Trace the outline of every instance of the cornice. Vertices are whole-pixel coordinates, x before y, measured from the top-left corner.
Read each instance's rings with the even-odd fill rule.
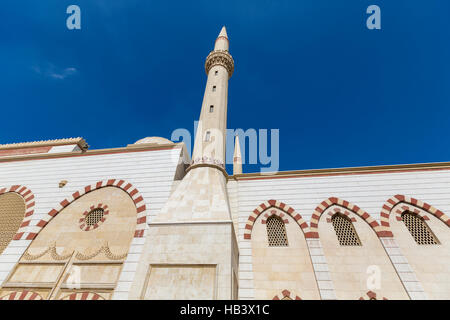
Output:
[[[26,148],[46,146],[52,146],[69,145],[76,144],[83,150],[87,150],[88,146],[85,140],[81,136],[76,138],[55,139],[53,140],[45,140],[29,142],[14,143],[8,144],[0,144],[0,150],[8,150],[13,149]]]
[[[0,158],[0,163],[8,162],[23,161],[35,160],[48,159],[63,158],[85,156],[90,156],[111,154],[136,152],[155,151],[172,149],[177,148],[183,148],[184,143],[180,143],[168,144],[167,145],[149,146],[144,144],[142,145],[135,145],[131,147],[111,148],[107,149],[103,149],[80,151],[57,153],[30,154],[13,156],[3,157]]]
[[[228,177],[229,180],[250,180],[271,179],[294,178],[322,176],[348,175],[361,174],[372,174],[395,173],[421,171],[446,170],[450,170],[450,162],[440,162],[436,163],[403,164],[397,165],[383,165],[377,166],[355,167],[334,168],[326,169],[312,169],[302,170],[284,171],[268,173],[248,173],[233,175]]]

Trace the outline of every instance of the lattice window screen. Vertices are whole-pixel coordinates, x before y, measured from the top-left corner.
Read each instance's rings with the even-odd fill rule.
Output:
[[[104,210],[101,208],[97,208],[92,210],[91,210],[86,217],[85,221],[88,226],[93,226],[99,222],[103,217],[104,213]]]
[[[22,221],[24,217],[25,211],[25,203],[22,197],[15,193],[6,193],[0,196],[0,254],[6,248],[19,228]]]
[[[335,214],[332,218],[332,223],[341,246],[361,246],[361,243],[352,223],[348,218],[340,214]]]
[[[420,245],[426,245],[439,244],[438,240],[433,234],[424,221],[418,216],[409,212],[404,212],[401,217],[403,222],[413,237],[416,242]]]
[[[275,216],[271,216],[273,217],[268,218],[266,223],[268,238],[269,246],[288,246],[287,236],[285,226],[283,221],[279,218]]]

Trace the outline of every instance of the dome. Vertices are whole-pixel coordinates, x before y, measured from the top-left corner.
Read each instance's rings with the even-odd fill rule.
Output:
[[[145,137],[135,142],[134,144],[146,144],[161,145],[174,144],[174,142],[162,137]]]

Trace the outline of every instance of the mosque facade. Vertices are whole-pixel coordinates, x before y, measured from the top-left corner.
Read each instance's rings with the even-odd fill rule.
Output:
[[[438,163],[276,172],[272,174],[243,173],[240,144],[236,137],[232,175],[225,170],[228,83],[234,71],[234,61],[229,50],[229,39],[224,26],[215,42],[214,49],[206,58],[205,68],[207,80],[192,157],[188,153],[185,145],[159,137],[147,137],[125,147],[90,150],[83,137],[0,145],[0,299],[12,300],[195,299],[251,299],[299,300],[450,299],[450,217],[450,163]]]

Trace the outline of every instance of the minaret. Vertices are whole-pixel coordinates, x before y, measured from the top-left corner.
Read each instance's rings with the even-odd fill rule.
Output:
[[[225,170],[225,149],[227,109],[228,81],[234,71],[234,60],[228,51],[229,47],[229,42],[225,27],[223,27],[215,42],[214,50],[207,56],[205,64],[207,79],[199,121],[196,133],[195,141],[191,164],[186,170],[186,174],[169,198],[166,204],[154,221],[185,221],[231,221],[227,190],[227,174]]]
[[[224,168],[225,157],[227,110],[228,81],[234,70],[234,62],[232,57],[229,52],[229,42],[225,26],[223,27],[215,42],[214,50],[207,56],[205,64],[205,71],[208,76],[196,135],[194,148],[192,156],[192,165],[204,163],[213,164],[220,166]]]
[[[234,62],[228,51],[229,45],[228,38],[224,26],[216,40],[214,49],[206,58],[205,69],[208,76],[193,153],[193,161],[186,171],[186,174],[169,196],[165,204],[148,225],[149,227],[146,242],[143,250],[145,254],[140,261],[140,267],[136,273],[136,279],[145,279],[148,266],[155,265],[176,265],[176,268],[165,268],[164,281],[150,285],[155,292],[160,292],[160,299],[174,299],[182,292],[196,292],[191,298],[212,299],[236,299],[238,290],[238,259],[239,255],[236,236],[229,203],[227,174],[225,170],[225,148],[228,82],[233,72]],[[140,280],[134,283],[134,293],[142,292],[144,281]],[[192,287],[187,287],[186,281],[179,282],[180,272],[189,280]]]
[[[237,134],[235,137],[235,144],[233,160],[233,175],[240,174],[242,174],[242,163],[241,150],[239,141],[239,137]]]

